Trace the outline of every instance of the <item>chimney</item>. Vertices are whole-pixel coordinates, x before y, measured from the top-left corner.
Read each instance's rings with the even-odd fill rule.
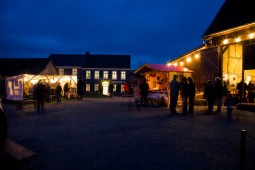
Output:
[[[90,54],[90,52],[88,50],[85,54],[87,55],[85,56],[89,56]]]

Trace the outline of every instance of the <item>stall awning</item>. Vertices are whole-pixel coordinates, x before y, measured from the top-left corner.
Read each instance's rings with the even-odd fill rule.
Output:
[[[169,72],[185,72],[192,73],[193,71],[181,66],[172,66],[174,65],[169,66],[166,64],[145,64],[143,65],[135,71],[135,74],[140,73],[142,73],[152,71]]]

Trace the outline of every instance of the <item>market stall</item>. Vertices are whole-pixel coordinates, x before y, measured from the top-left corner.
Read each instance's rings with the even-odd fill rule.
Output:
[[[71,97],[76,95],[77,76],[65,75],[36,75],[26,74],[23,74],[19,75],[6,78],[6,87],[7,99],[12,100],[23,100],[27,98],[32,98],[33,94],[33,86],[39,81],[45,84],[46,85],[50,86],[50,95],[53,96],[55,95],[55,90],[57,83],[61,83],[60,84],[63,90],[64,89],[64,85],[68,82],[69,92],[69,96]]]
[[[135,74],[139,74],[143,76],[146,80],[149,86],[149,93],[147,97],[149,101],[154,104],[164,105],[168,105],[169,103],[169,83],[172,79],[174,75],[178,75],[178,81],[180,82],[183,76],[188,77],[192,77],[192,75],[193,71],[181,66],[177,66],[164,64],[145,64],[138,68],[135,72]]]

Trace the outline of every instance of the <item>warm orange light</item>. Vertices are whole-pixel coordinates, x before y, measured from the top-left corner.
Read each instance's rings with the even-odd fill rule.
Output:
[[[183,66],[184,64],[184,62],[180,62],[180,65]]]
[[[255,33],[250,33],[249,36],[250,39],[253,39],[255,35]]]
[[[167,66],[171,66],[173,64],[169,62],[168,64],[167,62]]]
[[[199,58],[199,54],[195,54],[195,59],[198,59]]]
[[[187,62],[191,62],[191,58],[189,56],[186,60]]]
[[[229,42],[228,38],[227,40],[226,38],[223,42],[223,44],[228,44]]]
[[[177,63],[174,63],[174,66],[177,66]]]
[[[187,70],[187,68],[184,68],[185,73]]]
[[[241,40],[239,37],[235,39],[235,42],[240,42]]]

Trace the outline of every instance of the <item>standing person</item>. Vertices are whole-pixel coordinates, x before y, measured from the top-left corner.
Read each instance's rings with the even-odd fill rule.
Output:
[[[109,84],[109,89],[110,97],[114,96],[113,95],[113,89],[114,87],[112,83]]]
[[[237,87],[239,98],[241,102],[245,102],[246,101],[246,97],[247,85],[245,82],[244,83],[242,79],[237,85]]]
[[[196,90],[195,84],[192,78],[193,77],[188,77],[188,91],[190,92],[188,92],[189,108],[189,113],[192,114],[194,113],[194,101]]]
[[[187,114],[187,106],[188,94],[189,90],[188,92],[189,88],[188,90],[188,82],[186,77],[184,77],[182,78],[181,89],[181,94],[183,107],[182,110],[182,114],[185,115]]]
[[[213,80],[208,80],[206,84],[205,85],[204,98],[207,99],[208,109],[207,114],[211,114],[213,110],[214,100],[214,87],[212,81]]]
[[[249,84],[247,86],[248,93],[248,97],[249,103],[254,103],[255,91],[255,85],[253,81],[249,81]]]
[[[60,83],[58,83],[56,89],[56,96],[57,102],[61,102],[61,98],[62,86],[61,88]]]
[[[170,89],[170,110],[171,114],[176,114],[176,109],[179,93],[179,92],[181,88],[179,82],[177,80],[177,75],[174,75],[173,79],[170,83],[169,85]]]
[[[50,94],[51,90],[50,83],[47,83],[46,86],[46,100],[49,104],[50,100]]]
[[[84,84],[82,80],[80,78],[77,83],[77,90],[78,100],[82,100],[83,94],[83,88]]]
[[[64,98],[67,98],[67,96],[69,89],[68,83],[65,83],[64,88]]]
[[[39,111],[43,110],[45,97],[46,91],[46,86],[39,80],[36,86],[35,91],[35,97],[37,101],[37,104],[36,109],[37,107],[37,112],[41,112]]]
[[[147,105],[147,98],[149,87],[148,83],[147,83],[145,78],[144,78],[141,83],[140,86],[141,100],[141,105]]]
[[[217,111],[216,109],[215,113],[219,113],[221,112],[222,100],[224,93],[224,88],[221,80],[220,77],[216,77],[215,80],[214,92],[215,96],[215,102],[217,106]]]

